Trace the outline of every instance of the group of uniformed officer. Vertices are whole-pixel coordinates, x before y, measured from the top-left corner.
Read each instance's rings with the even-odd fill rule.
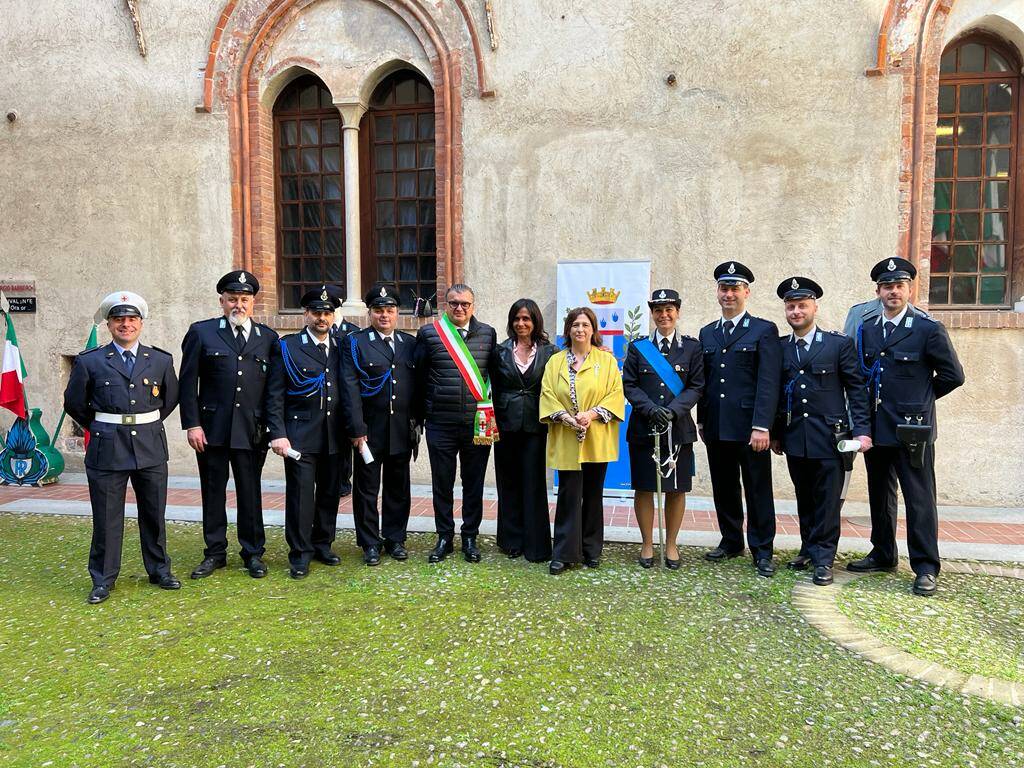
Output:
[[[896,528],[897,481],[907,506],[909,562],[916,575],[913,590],[918,595],[934,595],[939,567],[934,459],[935,400],[964,384],[964,373],[943,326],[908,303],[917,269],[906,259],[891,258],[880,261],[871,271],[878,299],[851,309],[853,337],[819,328],[815,319],[823,289],[811,279],[793,275],[776,288],[792,332],[779,337],[774,323],[750,316],[745,309],[754,273],[738,262],[723,263],[715,271],[722,317],[701,329],[706,384],[698,409],[698,420],[707,451],[722,542],[705,556],[715,562],[743,553],[741,483],[747,501],[747,542],[758,574],[769,578],[776,571],[771,557],[775,526],[769,447],[786,458],[797,501],[801,540],[800,554],[786,565],[798,570],[814,567],[813,582],[830,585],[839,537],[842,498],[855,453],[865,453],[872,524],[872,552],[846,567],[857,572],[893,571],[897,565]]]
[[[334,326],[334,315],[342,300],[338,289],[324,284],[302,296],[304,328],[283,338],[251,317],[259,280],[244,269],[224,275],[217,285],[223,315],[192,324],[183,340],[180,389],[170,353],[138,342],[149,307],[139,295],[123,291],[106,296],[98,313],[113,341],[77,357],[65,394],[65,409],[88,433],[86,468],[93,511],[89,603],[106,600],[119,572],[126,488],[130,479],[137,499],[144,563],[151,582],[165,589],[181,588],[170,569],[164,534],[168,452],[163,420],[180,404],[181,423],[197,456],[203,503],[204,558],[190,575],[200,579],[227,565],[227,479],[234,475],[240,555],[252,578],[267,575],[260,481],[268,447],[285,459],[287,539],[291,577],[304,578],[313,559],[333,566],[337,511],[350,466],[354,482],[353,511],[358,542],[368,566],[379,564],[382,552],[403,561],[410,506],[409,466],[418,446],[428,385],[418,384],[416,338],[397,329],[398,293],[388,285],[376,285],[366,295],[370,327]],[[769,448],[785,455],[796,493],[802,546],[789,568],[814,568],[814,583],[829,584],[840,533],[840,506],[854,451],[865,452],[872,522],[872,552],[847,567],[865,572],[895,569],[896,485],[902,487],[908,516],[908,544],[916,594],[934,594],[939,567],[934,467],[935,401],[962,384],[965,376],[943,326],[909,304],[914,265],[892,257],[872,269],[878,300],[873,307],[857,306],[853,337],[817,327],[816,314],[823,289],[808,277],[790,276],[777,287],[792,332],[780,337],[776,325],[746,312],[753,272],[738,261],[725,262],[714,271],[722,317],[700,329],[699,340],[675,332],[681,302],[677,291],[658,289],[649,301],[657,328],[645,343],[631,345],[624,369],[627,393],[635,409],[627,434],[646,553],[649,549],[654,485],[669,493],[667,568],[679,567],[675,538],[693,471],[691,407],[697,404],[697,431],[706,445],[721,540],[705,557],[717,562],[743,553],[743,496],[746,501],[746,545],[759,575],[772,577],[775,519]],[[678,471],[655,484],[655,439]],[[441,531],[433,562],[451,551],[451,525]],[[478,562],[475,535],[464,523],[464,555]],[[641,554],[641,566],[652,567],[651,555]],[[378,496],[382,493],[382,519],[378,524]]]

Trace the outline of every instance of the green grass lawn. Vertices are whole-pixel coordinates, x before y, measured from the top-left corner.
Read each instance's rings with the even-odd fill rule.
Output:
[[[965,574],[943,574],[940,580],[940,590],[933,599],[922,601],[909,594],[910,575],[900,579],[881,576],[866,577],[847,584],[841,592],[839,606],[857,625],[890,644],[921,657],[970,674],[974,673],[1024,683],[1024,580]]]
[[[704,563],[698,550],[684,550],[681,571],[643,571],[635,565],[636,546],[609,546],[602,568],[550,577],[543,566],[505,559],[486,540],[483,563],[473,566],[457,558],[432,567],[424,561],[432,539],[415,535],[409,562],[363,567],[348,532],[337,543],[345,561],[337,569],[315,565],[305,582],[288,579],[282,531],[270,529],[269,578],[254,581],[236,566],[171,593],[149,586],[141,566],[136,529],[129,523],[123,573],[108,603],[86,606],[88,520],[0,515],[0,764],[22,766],[581,766],[993,766],[1024,766],[1024,730],[1019,711],[907,681],[832,645],[804,623],[789,601],[796,575],[782,572],[772,581],[758,578],[744,558],[718,565]],[[199,525],[172,525],[167,535],[177,575],[184,578],[202,555]]]

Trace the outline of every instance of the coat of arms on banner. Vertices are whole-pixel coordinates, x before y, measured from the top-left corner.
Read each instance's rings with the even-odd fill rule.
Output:
[[[7,434],[4,447],[0,452],[0,484],[23,485],[37,485],[46,475],[50,467],[49,461],[42,451],[37,449],[37,441],[25,419],[18,418]]]

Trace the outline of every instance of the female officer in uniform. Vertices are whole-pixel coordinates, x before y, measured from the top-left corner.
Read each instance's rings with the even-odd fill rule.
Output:
[[[635,493],[635,512],[643,543],[638,563],[645,568],[653,567],[653,549],[654,493],[657,488],[657,472],[662,473],[661,488],[666,494],[666,528],[665,566],[673,570],[679,568],[677,539],[685,509],[685,494],[691,490],[694,471],[693,443],[697,440],[697,432],[690,412],[699,400],[704,384],[702,348],[696,338],[679,334],[676,329],[681,301],[677,292],[670,289],[654,290],[649,303],[656,329],[650,337],[633,342],[629,346],[623,368],[623,385],[626,397],[633,408],[627,431],[631,472],[631,484]],[[654,433],[660,442],[662,466],[656,467],[654,457]]]

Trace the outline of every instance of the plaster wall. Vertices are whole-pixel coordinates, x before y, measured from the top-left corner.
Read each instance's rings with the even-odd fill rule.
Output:
[[[496,98],[479,99],[466,55],[462,132],[466,280],[477,290],[479,315],[501,330],[509,303],[526,294],[537,299],[554,326],[555,266],[559,259],[651,259],[653,284],[675,286],[683,295],[682,329],[691,335],[717,315],[711,271],[721,260],[740,259],[757,274],[749,309],[785,325],[774,285],[793,273],[807,274],[824,285],[821,326],[840,328],[848,305],[873,295],[870,265],[896,251],[901,83],[899,77],[867,78],[884,0],[815,0],[814,4],[719,0],[672,4],[647,0],[570,0],[560,3],[494,2],[499,49],[484,53]],[[0,125],[0,276],[36,279],[41,313],[15,318],[29,370],[29,395],[53,428],[63,386],[59,357],[81,349],[95,305],[107,291],[131,287],[151,301],[145,340],[176,353],[188,323],[218,312],[212,285],[231,265],[231,175],[225,113],[196,114],[207,47],[222,2],[173,0],[141,7],[150,56],[141,59],[123,5],[57,0],[38,6],[6,2],[0,57],[17,65],[0,71],[0,111],[17,110],[18,121]],[[939,491],[943,502],[1024,506],[1024,493],[1013,479],[1024,471],[1024,459],[1003,447],[1024,441],[1024,336],[1016,330],[953,330],[969,384],[940,404]],[[398,16],[369,0],[324,0],[308,5],[271,50],[261,85],[264,104],[273,99],[295,57],[313,60],[338,101],[366,99],[375,72],[401,58],[433,78],[426,55]],[[173,473],[195,471],[174,415],[168,423]],[[953,9],[976,7],[975,14],[1003,13],[1014,2],[964,0]],[[710,493],[703,449],[698,447],[697,493]],[[778,462],[775,480],[780,496],[792,495],[783,462]],[[863,498],[863,469],[858,469],[852,496]],[[452,3],[444,0],[442,11],[451,27]],[[280,476],[278,462],[271,460],[267,474]],[[426,481],[425,467],[417,467],[415,481]]]

